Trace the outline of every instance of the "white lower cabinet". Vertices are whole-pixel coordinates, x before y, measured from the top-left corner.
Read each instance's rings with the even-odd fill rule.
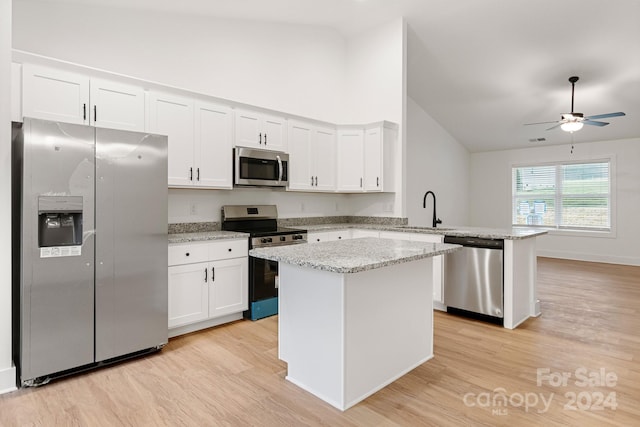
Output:
[[[308,232],[307,241],[310,243],[315,243],[327,241],[346,240],[351,238],[351,229],[345,229],[343,230],[332,231],[314,232]]]
[[[242,312],[248,308],[248,243],[246,239],[238,239],[212,242],[198,242],[169,245],[168,285],[169,289],[169,316],[168,323],[169,329],[193,325],[185,333],[214,325],[204,322],[228,315]],[[203,324],[198,326],[198,321]]]

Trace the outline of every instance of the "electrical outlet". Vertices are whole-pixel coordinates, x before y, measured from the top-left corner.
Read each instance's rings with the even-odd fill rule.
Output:
[[[304,203],[300,203],[300,211],[303,212],[305,211],[305,205]]]
[[[337,201],[335,204],[335,211],[338,212],[339,212],[339,204]]]
[[[197,215],[197,204],[195,203],[191,203],[190,206],[190,215]]]

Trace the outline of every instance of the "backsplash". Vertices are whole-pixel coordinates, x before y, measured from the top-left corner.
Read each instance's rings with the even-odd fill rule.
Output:
[[[217,222],[195,222],[193,223],[176,223],[168,225],[168,234],[192,233],[199,232],[205,232],[216,231],[220,230],[220,224]]]
[[[329,224],[353,223],[362,224],[370,224],[396,226],[397,225],[404,225],[408,224],[408,218],[388,217],[360,216],[324,216],[322,217],[311,217],[289,218],[278,219],[278,224],[285,227],[290,226],[320,225]]]

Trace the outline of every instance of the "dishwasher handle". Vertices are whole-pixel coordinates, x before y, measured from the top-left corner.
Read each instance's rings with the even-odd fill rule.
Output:
[[[456,244],[468,247],[472,247],[490,249],[503,250],[504,246],[504,239],[493,239],[473,237],[447,236],[445,236],[444,243]]]

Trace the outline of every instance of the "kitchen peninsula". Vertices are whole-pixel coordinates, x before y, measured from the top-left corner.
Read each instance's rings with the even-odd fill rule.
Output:
[[[433,335],[432,280],[433,257],[459,250],[460,246],[447,244],[376,238],[359,238],[350,240],[254,249],[249,252],[251,256],[279,262],[279,358],[288,363],[287,379],[341,410],[345,410],[433,357]]]

